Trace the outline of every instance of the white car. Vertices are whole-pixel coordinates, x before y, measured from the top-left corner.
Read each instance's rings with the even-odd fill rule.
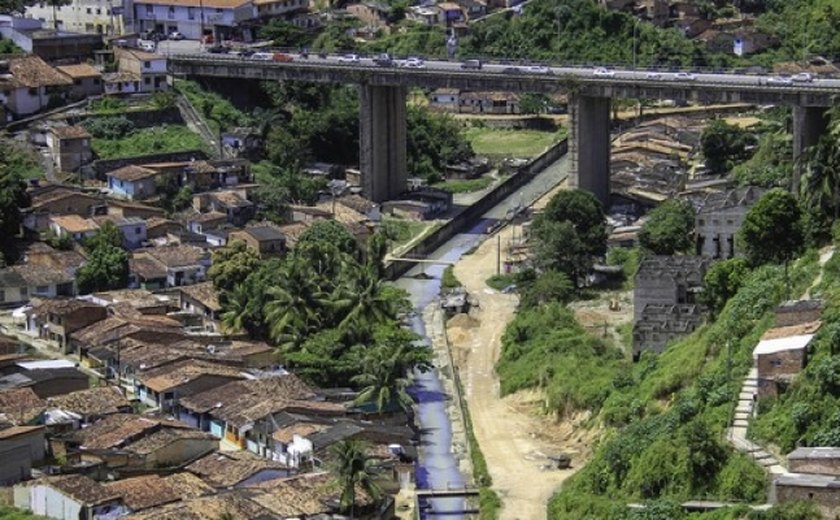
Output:
[[[526,72],[533,74],[551,74],[551,70],[548,67],[540,65],[533,65],[526,68]]]
[[[142,50],[148,52],[155,52],[156,48],[156,45],[154,41],[146,40],[138,40],[138,47]]]
[[[674,80],[679,81],[692,81],[696,79],[696,77],[694,74],[687,72],[677,72],[679,73],[674,74]]]
[[[601,77],[610,78],[615,77],[615,72],[602,67],[598,67],[600,68],[596,68],[593,72],[594,77]]]
[[[249,57],[253,60],[264,61],[273,61],[274,57],[273,53],[265,52],[256,52]]]
[[[767,84],[772,85],[792,85],[793,79],[789,77],[774,76],[767,79]]]
[[[403,63],[403,66],[407,68],[415,68],[420,69],[425,68],[425,64],[423,60],[419,58],[412,58],[414,57],[406,59]]]
[[[792,76],[791,75],[791,80],[797,82],[811,82],[814,80],[814,76],[810,73],[806,72],[801,72]]]
[[[358,55],[354,54],[347,54],[339,57],[337,62],[344,63],[356,64],[360,63],[360,59]]]
[[[184,39],[185,38],[183,34],[178,31],[172,31],[168,36],[169,40],[179,41]]]
[[[651,80],[658,80],[662,78],[662,74],[658,72],[648,72],[645,77],[646,79]]]

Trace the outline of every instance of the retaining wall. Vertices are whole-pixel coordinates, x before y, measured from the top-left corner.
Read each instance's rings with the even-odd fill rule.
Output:
[[[473,225],[488,211],[509,196],[514,194],[548,166],[567,153],[568,149],[568,141],[564,139],[551,147],[545,152],[518,169],[516,173],[501,183],[472,205],[465,209],[441,227],[402,253],[401,257],[414,258],[423,258],[436,250],[456,235]],[[402,276],[417,263],[405,261],[392,262],[386,266],[386,275],[389,279],[394,280]]]

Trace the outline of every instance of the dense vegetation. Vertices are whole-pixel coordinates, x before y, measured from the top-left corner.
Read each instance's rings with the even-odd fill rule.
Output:
[[[75,277],[80,294],[126,288],[128,284],[129,268],[129,255],[123,247],[123,235],[117,226],[110,222],[105,222],[96,233],[85,241],[84,245],[87,255],[85,264],[80,267]]]
[[[404,292],[386,284],[383,278],[384,235],[373,235],[366,248],[360,248],[354,238],[339,224],[332,220],[317,222],[300,236],[294,251],[282,259],[263,261],[252,251],[235,242],[215,252],[209,277],[221,292],[223,326],[230,331],[246,331],[253,337],[265,338],[277,345],[279,355],[300,376],[318,386],[351,386],[360,390],[359,403],[367,403],[379,410],[396,407],[408,410],[412,401],[406,392],[408,384],[407,374],[412,369],[427,370],[430,366],[430,350],[413,347],[417,337],[399,322],[410,307]]]
[[[666,201],[650,212],[646,221],[639,233],[639,243],[646,250],[658,255],[671,255],[688,251],[693,245],[693,238],[695,214],[693,207],[687,201],[674,199]]]
[[[91,145],[98,158],[105,159],[128,157],[159,153],[198,150],[205,150],[207,145],[202,141],[201,137],[185,126],[175,125],[165,125],[161,126],[132,130],[122,135],[105,138],[101,137],[93,137]]]
[[[32,168],[37,166],[37,160],[25,149],[17,144],[5,139],[0,139],[0,146],[3,150],[0,160],[0,266],[13,263],[18,257],[18,253],[15,239],[19,234],[23,218],[21,211],[30,205],[30,198],[26,191],[25,175]]]

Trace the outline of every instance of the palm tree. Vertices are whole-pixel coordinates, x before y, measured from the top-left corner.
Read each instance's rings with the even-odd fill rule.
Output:
[[[248,307],[250,296],[244,284],[239,284],[234,287],[232,291],[224,293],[224,311],[221,315],[221,324],[224,331],[234,333],[243,331],[247,328],[246,325],[249,315],[249,311]]]
[[[358,405],[374,403],[378,412],[384,411],[389,404],[394,404],[407,413],[411,412],[414,401],[407,391],[411,381],[407,376],[408,372],[416,366],[422,370],[428,367],[428,361],[421,360],[414,356],[409,355],[408,348],[418,348],[413,346],[386,344],[380,344],[366,350],[362,356],[359,364],[366,371],[351,378],[351,382],[362,387],[354,403]]]
[[[371,461],[366,454],[367,444],[356,440],[348,440],[337,443],[330,448],[330,452],[333,458],[333,469],[337,481],[341,489],[340,502],[342,511],[350,511],[350,517],[354,518],[357,488],[361,489],[374,501],[378,501],[381,495],[381,491],[374,481],[374,476],[371,466]]]
[[[280,283],[267,291],[271,300],[266,306],[266,321],[271,338],[286,348],[297,348],[312,331],[316,330],[320,323],[322,314],[326,304],[321,291],[316,282],[311,267],[300,258],[293,257],[280,274]]]
[[[286,121],[285,115],[277,109],[265,109],[261,107],[257,107],[252,114],[252,120],[257,134],[262,142],[264,143],[272,127],[278,126]]]
[[[344,317],[338,325],[339,329],[355,336],[367,336],[374,326],[395,319],[398,311],[393,294],[386,290],[385,282],[380,278],[373,267],[369,265],[365,265],[356,270],[348,281],[340,287],[338,297],[333,303],[336,308],[345,312]]]
[[[833,125],[829,132],[821,138],[817,144],[808,150],[804,160],[806,160],[805,177],[807,181],[802,184],[807,191],[805,195],[810,204],[818,206],[827,212],[831,211],[835,220],[840,216],[840,143],[840,125]]]

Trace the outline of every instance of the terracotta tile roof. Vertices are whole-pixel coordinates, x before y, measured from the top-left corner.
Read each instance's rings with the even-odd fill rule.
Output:
[[[250,500],[240,492],[230,492],[221,494],[196,498],[182,502],[178,502],[147,510],[143,512],[122,517],[126,520],[204,520],[218,518],[232,518],[238,520],[265,520],[271,518],[275,518],[270,511]]]
[[[293,248],[302,234],[310,227],[311,223],[298,222],[287,224],[279,226],[280,231],[285,235],[288,247]]]
[[[162,226],[166,226],[174,224],[179,225],[178,223],[172,220],[161,217],[151,217],[146,220],[146,224],[147,230],[152,230],[157,227]]]
[[[100,198],[89,194],[63,188],[58,188],[58,189],[40,193],[35,193],[31,195],[32,203],[32,208],[39,209],[46,204],[62,200],[68,198],[80,198],[87,199],[93,202],[100,200]]]
[[[128,320],[120,316],[111,316],[77,331],[71,333],[71,338],[83,344],[92,345],[100,345],[115,341],[141,331],[158,332],[171,334],[180,330],[180,323],[173,319],[163,316],[145,316],[137,317]]]
[[[122,71],[120,72],[107,73],[103,74],[103,81],[106,83],[116,83],[137,82],[141,80],[140,76],[131,72],[126,72]]]
[[[32,389],[28,387],[22,388],[15,388],[0,390],[0,414],[4,414],[8,418],[12,420],[15,424],[21,425],[30,423],[38,418],[45,409],[46,402],[39,398]]]
[[[48,285],[69,283],[74,280],[73,274],[68,272],[37,264],[28,263],[21,265],[17,265],[1,270],[4,271],[12,271],[29,287],[35,287]],[[0,286],[4,285],[2,279],[0,279]]]
[[[74,250],[62,251],[51,250],[26,254],[27,264],[31,266],[40,266],[56,270],[61,270],[73,275],[77,269],[85,262],[86,258]]]
[[[135,274],[145,281],[165,278],[167,274],[165,267],[152,258],[142,256],[138,257],[133,256],[129,260],[129,272]]]
[[[227,218],[227,214],[217,211],[209,211],[211,212],[202,213],[191,219],[192,221],[205,224],[216,223],[222,223],[226,222]]]
[[[172,428],[189,429],[185,424],[175,421],[152,417],[121,413],[107,416],[84,429],[74,431],[67,436],[68,440],[78,442],[81,448],[87,450],[105,450],[124,447],[137,441],[143,437],[151,434],[165,427]]]
[[[74,214],[52,216],[49,220],[69,233],[83,233],[97,230],[99,227],[92,219],[84,218]]]
[[[211,361],[231,366],[244,364],[244,358],[249,355],[270,352],[274,350],[266,344],[261,342],[222,341],[209,345],[189,339],[168,343],[141,342],[128,338],[115,344],[111,350],[120,349],[120,360],[123,365],[138,370],[148,370],[169,363],[183,359],[191,359]]]
[[[326,430],[329,425],[316,423],[302,422],[287,427],[276,430],[272,435],[272,437],[275,441],[287,444],[291,443],[295,435],[302,437],[306,437],[312,434]]]
[[[89,477],[82,475],[64,475],[66,476],[48,477],[39,481],[88,506],[96,505],[118,499],[120,496]]]
[[[75,298],[33,298],[31,304],[34,312],[42,314],[51,313],[59,315],[65,315],[83,309],[102,309],[102,306],[92,302]]]
[[[0,440],[7,439],[36,432],[45,430],[45,426],[41,425],[34,426],[14,426],[7,428],[0,428]]]
[[[261,491],[251,496],[252,500],[268,509],[274,514],[281,518],[291,518],[314,517],[319,514],[328,514],[335,511],[338,502],[340,489],[333,485],[334,477],[326,472],[302,474],[289,478],[270,480],[248,488]],[[363,506],[371,504],[371,498],[358,486],[356,492],[356,506]]]
[[[217,488],[225,488],[237,485],[244,480],[263,470],[289,471],[285,465],[262,458],[248,451],[239,451],[237,452],[218,452],[212,453],[194,462],[186,467],[187,470],[197,475],[210,485]]]
[[[142,255],[147,255],[155,259],[167,268],[182,267],[196,265],[209,258],[209,254],[200,248],[188,245],[176,245],[143,249],[135,251],[135,256]]]
[[[215,489],[208,485],[202,480],[194,474],[187,472],[178,472],[170,475],[164,478],[167,482],[176,492],[181,499],[189,499],[216,493]]]
[[[241,371],[230,367],[200,360],[183,360],[150,370],[137,378],[143,385],[156,392],[164,392],[192,381],[203,376],[209,375],[232,378],[242,378]]]
[[[777,327],[769,329],[762,335],[761,340],[767,340],[796,336],[816,333],[820,327],[822,323],[820,320],[811,322],[781,327]]]
[[[180,292],[190,298],[199,302],[208,308],[213,311],[220,311],[222,308],[219,302],[219,294],[211,282],[204,282],[202,283],[179,287]]]
[[[98,78],[102,76],[101,72],[94,67],[88,64],[76,64],[74,65],[60,65],[55,67],[61,72],[73,79],[90,78]]]
[[[204,413],[214,410],[232,409],[240,409],[251,406],[264,400],[273,397],[290,400],[298,400],[313,399],[316,395],[309,386],[292,373],[287,375],[231,382],[219,387],[199,393],[181,400],[181,405],[195,412]]]
[[[28,88],[52,86],[67,86],[72,85],[73,81],[45,62],[39,57],[35,55],[28,55],[20,57],[12,57],[8,59],[9,65],[9,70],[12,76],[11,82],[14,87],[21,88]]]
[[[130,182],[148,178],[158,175],[158,172],[150,169],[135,165],[127,165],[107,173],[106,176],[113,177],[117,179]]]
[[[171,484],[165,479],[157,475],[146,475],[107,483],[103,484],[105,488],[121,497],[125,505],[135,512],[147,509],[180,500],[180,496]]]
[[[76,413],[83,416],[101,416],[118,413],[130,407],[130,403],[116,386],[101,386],[69,393],[62,395],[48,398],[47,402],[50,408],[56,408]]]
[[[217,445],[218,439],[208,432],[204,432],[196,429],[184,428],[163,428],[127,445],[123,448],[130,452],[141,455],[147,455],[181,440],[203,440],[207,442],[209,448],[208,451]]]
[[[91,137],[90,133],[82,126],[59,126],[51,128],[51,132],[55,134],[60,139],[83,139]]]
[[[254,204],[241,195],[239,191],[231,190],[227,190],[210,194],[214,199],[226,207],[248,207]]]

